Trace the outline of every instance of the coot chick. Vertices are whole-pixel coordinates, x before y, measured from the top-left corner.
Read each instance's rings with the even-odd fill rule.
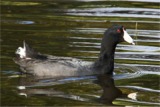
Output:
[[[16,51],[16,55],[19,57],[14,58],[14,62],[19,65],[21,69],[23,72],[32,74],[36,76],[44,77],[59,77],[78,76],[96,75],[99,74],[113,74],[114,66],[114,57],[115,49],[118,43],[123,42],[125,41],[129,43],[134,44],[133,40],[129,35],[123,26],[119,25],[114,25],[106,30],[102,39],[100,52],[99,57],[95,62],[88,62],[80,60],[75,58],[65,57],[58,57],[50,55],[41,54],[35,51],[24,42],[23,45],[23,47],[19,47]]]

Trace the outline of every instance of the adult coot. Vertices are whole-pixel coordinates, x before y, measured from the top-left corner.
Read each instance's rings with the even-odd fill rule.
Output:
[[[121,42],[125,41],[129,43],[134,44],[133,40],[128,34],[123,26],[119,25],[114,25],[106,30],[102,39],[101,46],[100,54],[98,59],[94,62],[88,62],[73,58],[65,57],[59,57],[48,55],[46,55],[38,53],[31,48],[24,42],[23,44],[24,46],[23,47],[19,47],[16,51],[16,53],[18,57],[14,58],[15,63],[17,63],[20,67],[23,72],[29,73],[35,75],[35,76],[60,77],[65,76],[63,77],[70,76],[83,76],[101,74],[113,74],[114,66],[114,56],[116,45]]]

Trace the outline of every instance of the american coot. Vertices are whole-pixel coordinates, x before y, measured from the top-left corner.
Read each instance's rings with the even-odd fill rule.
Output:
[[[107,29],[104,34],[104,36],[102,40],[100,54],[98,59],[94,62],[90,62],[82,61],[78,59],[66,57],[59,57],[48,55],[46,55],[38,53],[35,51],[24,42],[23,47],[19,47],[16,51],[16,53],[18,57],[14,58],[15,63],[17,63],[20,67],[22,71],[28,73],[32,74],[36,76],[40,76],[45,77],[43,76],[56,77],[60,77],[65,76],[63,77],[70,76],[83,76],[101,74],[113,74],[114,66],[114,56],[116,45],[121,42],[125,41],[129,43],[134,44],[133,40],[128,34],[123,26],[119,25],[115,25]]]

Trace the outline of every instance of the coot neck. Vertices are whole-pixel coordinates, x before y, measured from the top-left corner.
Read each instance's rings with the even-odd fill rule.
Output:
[[[103,44],[101,45],[100,56],[99,58],[105,54],[107,54],[109,56],[114,56],[115,51],[117,44],[115,43],[107,43],[106,45],[105,43],[105,47]]]
[[[106,43],[104,47],[102,43],[100,54],[99,59],[102,64],[109,64],[113,65],[114,62],[114,58],[115,50],[117,44],[116,43],[112,43],[108,42],[107,45]]]
[[[101,49],[99,57],[95,64],[96,64],[96,68],[102,72],[106,74],[113,74],[114,66],[114,59],[115,49],[117,44],[116,43],[106,42],[105,41],[105,46],[102,42],[101,47]]]

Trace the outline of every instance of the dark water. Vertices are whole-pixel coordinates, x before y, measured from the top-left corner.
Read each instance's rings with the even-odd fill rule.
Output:
[[[160,56],[159,58],[160,50],[159,45],[160,36],[159,25],[160,27],[159,16],[159,4],[158,0],[120,0],[122,1],[107,0],[33,0],[28,1],[21,0],[6,0],[1,2],[1,40],[0,38],[1,46],[1,105],[6,106],[6,105],[19,106],[74,106],[78,105],[93,106],[108,105],[107,98],[115,99],[112,103],[115,105],[156,105],[156,106],[160,105],[160,84],[159,86],[160,78],[159,66]],[[105,78],[103,77],[99,79],[99,85],[95,84],[96,77],[88,77],[70,78],[57,80],[53,79],[37,79],[24,76],[26,75],[19,76],[19,67],[14,63],[12,59],[15,55],[15,50],[22,45],[22,41],[25,40],[34,48],[40,52],[60,56],[64,56],[78,58],[87,61],[94,61],[98,57],[101,39],[104,31],[113,24],[120,24],[126,27],[128,32],[134,39],[136,43],[135,46],[125,43],[119,44],[116,50],[115,62],[116,64],[115,68],[114,83],[112,78]],[[120,91],[124,94],[120,96],[116,96],[115,93],[120,93]],[[106,96],[105,100],[99,100],[100,97]],[[108,88],[104,88],[102,84],[107,84]],[[132,96],[136,95],[136,97],[128,98],[127,95]],[[26,86],[26,89],[19,89],[23,86]],[[118,97],[117,100],[113,97]]]

